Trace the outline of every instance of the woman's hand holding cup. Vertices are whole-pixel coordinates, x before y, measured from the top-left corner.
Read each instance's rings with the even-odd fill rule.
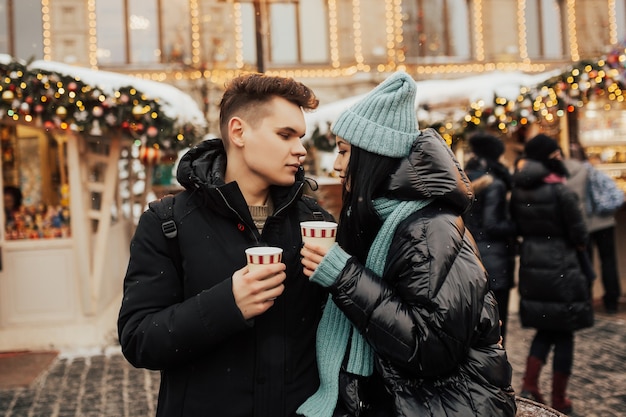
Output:
[[[300,222],[304,246],[301,250],[302,260],[302,264],[304,268],[304,273],[307,277],[311,277],[319,264],[330,248],[335,243],[337,223],[321,221]]]

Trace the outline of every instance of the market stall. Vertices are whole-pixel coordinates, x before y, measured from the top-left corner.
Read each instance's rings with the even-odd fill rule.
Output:
[[[97,345],[112,337],[131,236],[138,217],[145,207],[146,194],[150,190],[152,165],[201,139],[205,125],[204,117],[192,98],[172,86],[150,81],[44,61],[26,64],[0,54],[0,146],[3,189],[17,191],[19,206],[11,208],[5,192],[1,221],[4,226],[0,235],[0,351],[68,346]]]

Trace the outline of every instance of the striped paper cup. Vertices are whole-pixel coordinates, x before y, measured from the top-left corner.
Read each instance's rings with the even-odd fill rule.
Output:
[[[257,268],[270,264],[278,263],[282,261],[282,257],[283,249],[278,247],[253,247],[245,250],[248,266],[250,272]]]
[[[310,243],[328,248],[334,244],[336,237],[337,227],[337,223],[322,221],[309,221],[300,223],[303,242],[306,243]]]

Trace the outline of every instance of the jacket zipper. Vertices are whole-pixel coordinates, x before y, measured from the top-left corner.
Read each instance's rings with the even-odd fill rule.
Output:
[[[252,227],[244,220],[238,211],[231,206],[219,188],[216,187],[216,191],[219,193],[227,207],[239,218],[240,222],[247,226],[248,230],[250,230],[250,233],[254,239],[256,244],[258,244],[259,240],[254,232]]]
[[[283,211],[295,201],[300,191],[304,185],[304,183],[301,183],[291,199],[278,209],[276,210],[275,215],[277,215],[281,213]]]

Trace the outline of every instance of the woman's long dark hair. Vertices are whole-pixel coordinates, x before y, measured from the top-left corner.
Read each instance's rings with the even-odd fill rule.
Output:
[[[339,223],[337,240],[340,246],[350,254],[357,257],[361,263],[365,264],[370,247],[383,222],[376,213],[373,206],[373,200],[384,195],[390,176],[398,167],[400,159],[378,155],[354,146],[351,149],[346,175],[346,182],[349,186],[349,192],[344,186],[343,195],[343,203]]]

